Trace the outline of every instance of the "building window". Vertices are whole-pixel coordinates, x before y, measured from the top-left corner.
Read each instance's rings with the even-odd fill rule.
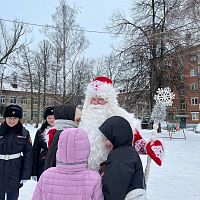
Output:
[[[38,104],[38,98],[33,98],[33,104]]]
[[[198,73],[200,73],[200,66],[198,66]],[[200,60],[199,59],[199,61],[200,61]]]
[[[40,118],[43,118],[44,114],[43,111],[40,111]]]
[[[198,105],[198,97],[194,97],[196,98],[191,98],[191,105]]]
[[[194,91],[198,90],[198,83],[193,83],[191,85],[190,83],[190,88],[193,92]]]
[[[27,111],[23,111],[23,118],[25,118],[29,115],[27,115]]]
[[[190,72],[190,77],[197,76],[197,73],[195,69],[191,69]]]
[[[200,53],[199,55],[200,52],[198,52],[197,57],[197,64],[200,64]]]
[[[185,103],[185,99],[184,95],[180,95],[180,103]]]
[[[37,111],[33,111],[33,118],[37,118]]]
[[[180,76],[181,83],[182,82],[184,82],[184,77],[182,73]]]
[[[5,104],[5,96],[1,96],[1,104]]]
[[[12,104],[16,104],[17,100],[16,102],[16,97],[10,97],[10,103]]]
[[[197,56],[195,55],[191,55],[190,57],[190,61],[193,62],[197,61]]]
[[[21,104],[27,104],[28,103],[28,99],[26,97],[22,97],[21,100]]]
[[[45,104],[47,107],[50,103],[50,99],[45,99]]]
[[[185,110],[186,108],[186,103],[180,103],[180,110]]]
[[[191,112],[192,117],[192,121],[196,121],[199,120],[199,112]]]

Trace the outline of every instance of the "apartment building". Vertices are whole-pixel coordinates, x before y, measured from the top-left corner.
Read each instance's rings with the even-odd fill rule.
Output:
[[[31,121],[31,94],[30,90],[25,91],[24,89],[21,89],[16,86],[11,84],[8,88],[8,86],[2,88],[4,89],[1,90],[0,101],[0,106],[1,110],[0,115],[0,121],[2,121],[2,117],[3,111],[5,107],[6,106],[10,104],[17,104],[21,106],[23,110],[23,121],[27,123],[30,123]],[[45,97],[45,106],[43,106],[43,100],[44,96],[42,93],[40,96],[41,100],[40,107],[40,120],[42,120],[44,107],[55,105],[61,103],[61,95],[50,94],[46,94]],[[38,99],[38,94],[37,92],[33,92],[33,122],[35,121],[37,117]]]
[[[173,91],[175,94],[175,99],[172,107],[167,108],[168,114],[168,118],[170,121],[174,121],[180,119],[183,124],[196,124],[200,123],[200,46],[195,46],[197,47],[191,47],[189,48],[185,51],[180,53],[182,57],[182,73],[180,77],[180,81],[178,86],[179,90],[177,90],[177,87],[173,86]]]

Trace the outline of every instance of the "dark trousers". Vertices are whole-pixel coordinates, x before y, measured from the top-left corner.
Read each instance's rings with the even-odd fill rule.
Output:
[[[15,191],[4,193],[0,193],[0,200],[5,200],[5,196],[7,193],[7,200],[17,200],[19,196],[19,190],[16,191]]]

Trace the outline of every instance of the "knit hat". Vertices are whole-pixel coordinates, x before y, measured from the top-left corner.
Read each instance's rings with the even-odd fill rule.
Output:
[[[118,103],[117,104],[116,92],[112,84],[112,80],[104,76],[98,76],[100,77],[96,77],[88,86],[86,90],[86,104],[90,104],[92,98],[97,96],[104,99],[105,100],[110,103],[117,105]]]
[[[56,120],[59,119],[72,120],[73,122],[75,117],[76,107],[74,105],[68,104],[64,104],[62,105],[58,105],[54,107],[54,116]]]
[[[54,107],[47,107],[44,112],[44,116],[43,116],[45,120],[47,117],[47,116],[52,115],[54,115],[53,111]]]
[[[23,111],[21,107],[18,105],[12,104],[8,106],[7,106],[4,111],[3,116],[4,118],[9,117],[16,117],[21,119],[23,115]]]

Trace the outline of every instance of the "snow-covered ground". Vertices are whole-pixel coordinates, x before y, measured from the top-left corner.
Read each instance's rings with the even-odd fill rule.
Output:
[[[186,140],[182,139],[172,139],[166,138],[168,135],[166,130],[162,130],[162,133],[159,133],[158,137],[162,139],[165,149],[165,154],[162,166],[159,166],[152,161],[151,165],[150,176],[147,185],[147,190],[148,200],[200,200],[200,134],[196,134],[191,130],[186,130]],[[31,180],[24,184],[23,188],[20,189],[20,195],[19,200],[30,200],[36,184],[37,183]],[[151,134],[151,130],[140,130],[141,134],[145,139],[149,139]],[[29,125],[26,125],[26,127],[30,132],[33,141],[36,129]],[[143,162],[144,168],[146,165],[146,156],[141,156]],[[183,135],[179,133],[179,134],[175,133],[174,137],[183,137]]]

